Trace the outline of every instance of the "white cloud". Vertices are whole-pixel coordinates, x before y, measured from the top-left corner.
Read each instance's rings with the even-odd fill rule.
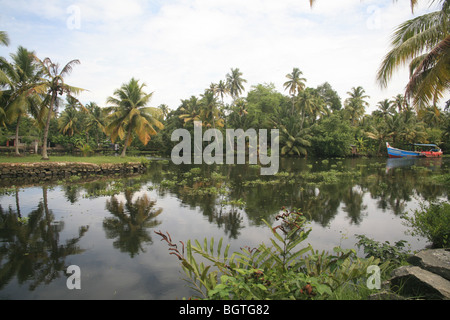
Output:
[[[210,83],[223,80],[231,68],[240,68],[248,82],[246,88],[259,83],[273,82],[282,93],[286,74],[295,66],[302,70],[309,86],[315,87],[327,80],[338,92],[343,100],[352,86],[362,85],[371,97],[371,105],[403,91],[407,77],[402,73],[393,80],[388,90],[380,91],[375,82],[376,70],[388,49],[390,34],[397,25],[412,17],[408,2],[394,2],[390,0],[318,0],[311,10],[308,0],[194,0],[147,1],[141,0],[121,1],[117,0],[41,1],[18,2],[20,1],[5,1],[5,14],[0,14],[0,30],[4,22],[14,42],[34,50],[41,56],[49,56],[63,63],[77,57],[83,63],[75,68],[70,78],[73,84],[91,90],[83,94],[82,99],[104,105],[106,99],[114,90],[133,76],[148,84],[148,91],[154,91],[153,106],[165,103],[172,108],[178,107],[180,100],[201,94]],[[72,5],[80,7],[81,23],[80,29],[70,30],[65,26],[70,15],[65,10]],[[25,28],[37,30],[33,33],[21,31]],[[417,8],[417,15],[427,8]],[[5,48],[0,48],[0,55],[4,55]]]

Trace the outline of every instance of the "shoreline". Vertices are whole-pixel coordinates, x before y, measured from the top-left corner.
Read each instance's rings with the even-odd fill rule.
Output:
[[[46,180],[70,178],[72,176],[98,176],[120,174],[134,174],[146,172],[147,165],[141,162],[106,163],[100,163],[100,164],[85,162],[48,161],[48,162],[0,163],[0,178],[3,182],[20,179],[33,180]]]

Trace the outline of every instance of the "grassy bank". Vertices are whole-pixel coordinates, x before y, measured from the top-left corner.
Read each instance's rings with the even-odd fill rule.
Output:
[[[137,157],[129,156],[125,157],[107,156],[78,157],[76,156],[51,156],[49,160],[42,160],[40,155],[31,155],[29,156],[18,157],[10,156],[0,156],[0,163],[26,163],[49,162],[69,162],[88,163],[97,164],[97,165],[109,163],[113,164],[122,163],[142,162],[146,158],[142,157]]]

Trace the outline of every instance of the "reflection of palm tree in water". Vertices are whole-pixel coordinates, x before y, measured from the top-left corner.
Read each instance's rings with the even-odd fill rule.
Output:
[[[154,207],[157,201],[151,201],[147,194],[139,197],[133,202],[133,192],[128,190],[124,194],[126,199],[125,203],[118,200],[117,196],[112,196],[111,199],[106,201],[106,208],[114,217],[104,218],[103,227],[106,233],[107,239],[115,239],[113,246],[123,252],[128,252],[131,257],[145,251],[142,245],[144,243],[152,243],[152,239],[147,229],[158,226],[161,222],[155,219],[162,211],[162,208],[156,209]]]
[[[362,220],[361,214],[368,206],[363,204],[363,197],[364,193],[356,190],[353,187],[349,188],[347,193],[344,194],[343,201],[346,206],[342,209],[347,213],[351,223],[358,225]]]
[[[2,261],[0,269],[0,289],[10,282],[15,275],[19,284],[30,281],[29,289],[33,290],[41,284],[48,284],[60,276],[60,272],[65,272],[67,266],[65,260],[67,256],[82,253],[84,250],[79,247],[78,243],[81,238],[88,229],[88,227],[80,227],[78,237],[66,240],[66,244],[61,244],[59,240],[59,235],[64,227],[63,223],[54,221],[54,216],[52,212],[48,207],[47,187],[43,185],[43,199],[39,203],[37,208],[28,214],[26,222],[21,218],[20,213],[9,208],[6,212],[0,205],[0,261]],[[19,198],[16,197],[17,206]]]

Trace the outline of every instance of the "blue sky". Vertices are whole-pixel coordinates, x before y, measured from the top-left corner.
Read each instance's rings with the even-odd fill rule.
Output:
[[[158,0],[154,1],[134,0],[0,0],[0,29],[8,32],[11,42],[10,47],[0,47],[0,56],[8,57],[20,45],[34,51],[41,59],[48,57],[62,65],[75,58],[81,61],[67,80],[69,84],[87,89],[79,98],[84,102],[94,101],[102,107],[114,90],[133,77],[147,84],[149,93],[154,91],[151,106],[167,103],[172,110],[179,106],[180,100],[199,95],[213,82],[223,80],[231,68],[239,68],[247,81],[246,92],[259,83],[273,83],[280,92],[287,94],[283,87],[287,75],[295,66],[302,70],[308,86],[315,87],[328,81],[344,101],[351,87],[362,86],[370,97],[370,111],[374,110],[377,102],[403,92],[408,76],[406,68],[395,75],[387,89],[380,89],[375,80],[377,69],[388,50],[390,37],[395,27],[404,21],[427,11],[427,1],[412,14],[407,0],[319,0],[311,10],[308,0]]]

